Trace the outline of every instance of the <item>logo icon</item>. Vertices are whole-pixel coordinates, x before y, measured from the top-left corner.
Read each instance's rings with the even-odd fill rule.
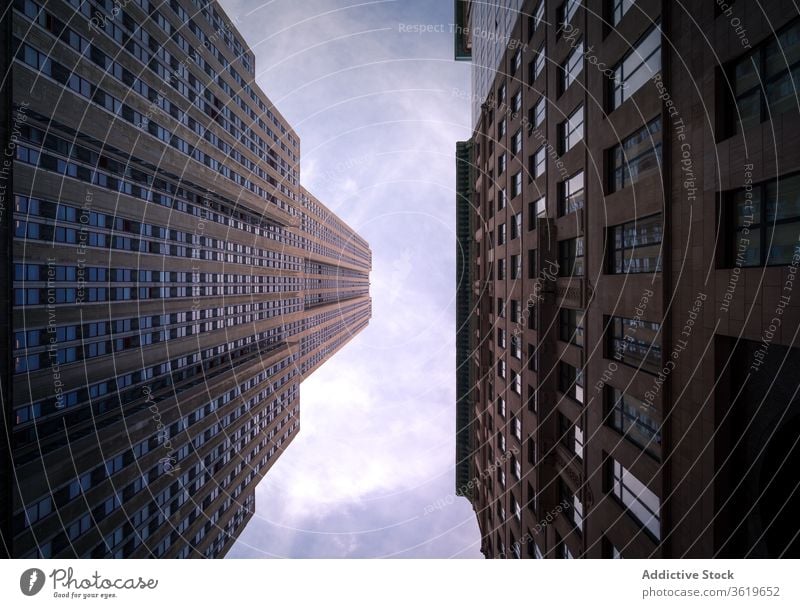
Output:
[[[41,591],[45,583],[45,575],[43,571],[37,568],[31,568],[23,572],[20,578],[20,588],[23,594],[27,596],[31,596],[35,595]]]

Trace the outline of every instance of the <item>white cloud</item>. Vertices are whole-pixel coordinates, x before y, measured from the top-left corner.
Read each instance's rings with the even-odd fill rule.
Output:
[[[454,332],[455,244],[454,141],[470,137],[469,105],[449,92],[466,84],[468,67],[452,61],[452,39],[447,35],[417,37],[398,33],[397,22],[449,22],[452,5],[415,0],[349,8],[346,2],[324,0],[259,2],[247,0],[221,0],[230,17],[242,16],[239,26],[254,51],[261,85],[302,137],[302,183],[369,241],[375,257],[371,288],[375,310],[369,327],[301,385],[301,432],[257,488],[256,513],[230,556],[478,556],[479,540],[474,514],[464,498],[426,515],[425,507],[454,493],[455,389]]]

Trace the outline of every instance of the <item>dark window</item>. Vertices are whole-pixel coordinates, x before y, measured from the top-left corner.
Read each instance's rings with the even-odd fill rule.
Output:
[[[771,36],[751,52],[731,64],[729,74],[735,108],[731,113],[730,132],[742,131],[787,111],[797,111],[798,104],[796,90],[797,84],[800,80],[800,21],[796,21]]]
[[[647,177],[656,174],[660,171],[662,146],[661,141],[661,118],[657,117],[631,135],[627,137],[618,145],[609,150],[609,192],[613,193]]]
[[[654,374],[661,370],[661,342],[660,325],[656,323],[619,317],[611,317],[609,324],[609,338],[608,342],[609,356],[623,363]]]
[[[613,274],[661,272],[661,245],[663,229],[662,214],[651,216],[609,228],[608,240],[610,248],[608,263],[609,272]]]
[[[559,248],[559,276],[563,277],[567,277],[571,276],[580,277],[584,276],[584,242],[583,237],[578,237],[558,242]]]
[[[608,475],[612,493],[628,512],[636,520],[656,539],[660,539],[660,499],[625,467],[614,459],[609,457],[608,464],[609,468]]]
[[[559,153],[563,155],[583,139],[584,123],[584,116],[583,105],[581,105],[564,121],[559,124],[558,145],[559,143]]]
[[[559,85],[560,93],[566,91],[569,87],[578,77],[582,71],[584,58],[584,46],[582,40],[572,50],[565,61],[560,67],[560,80]]]
[[[655,456],[659,456],[661,443],[661,417],[657,409],[652,405],[630,396],[615,388],[608,386],[607,391],[607,397],[609,406],[606,418],[608,425],[625,435],[627,439]]]
[[[727,193],[723,197],[728,218],[727,265],[751,267],[769,265],[788,265],[797,251],[800,231],[800,174],[755,185],[750,191],[743,189]]]
[[[647,32],[614,68],[614,79],[611,83],[610,106],[612,110],[617,108],[661,70],[661,30],[659,26],[655,26]]]
[[[559,390],[576,401],[582,404],[584,401],[584,384],[583,371],[563,361],[559,361]]]
[[[610,18],[609,20],[613,26],[617,26],[627,11],[631,8],[635,1],[636,0],[609,0],[609,14]]]
[[[527,275],[529,279],[535,278],[537,273],[536,268],[536,249],[529,249],[528,252],[528,260],[527,258],[528,271]]]
[[[571,309],[561,308],[559,315],[560,340],[580,346],[584,346],[584,311]]]
[[[581,170],[558,184],[558,207],[559,217],[581,209],[584,205],[585,196],[584,183],[584,172]]]

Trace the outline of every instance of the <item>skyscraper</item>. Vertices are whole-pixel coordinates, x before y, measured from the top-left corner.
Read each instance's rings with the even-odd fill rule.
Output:
[[[457,147],[459,268],[457,491],[471,499],[481,529],[483,553],[488,557],[763,557],[798,556],[797,490],[800,420],[797,335],[800,296],[793,292],[800,255],[800,122],[796,92],[800,30],[796,7],[791,2],[700,2],[685,4],[652,0],[533,0],[487,4],[456,0],[456,58],[476,61],[473,83],[474,133]]]
[[[6,551],[17,557],[223,557],[254,512],[255,486],[299,432],[299,383],[366,326],[372,313],[369,292],[371,257],[369,244],[299,184],[300,138],[256,84],[254,55],[215,1],[191,0],[113,2],[109,0],[15,1],[4,22],[11,87],[4,86],[9,132],[4,178],[4,219],[9,228],[10,327],[11,365],[3,374],[5,423],[11,446],[4,470],[8,475]]]

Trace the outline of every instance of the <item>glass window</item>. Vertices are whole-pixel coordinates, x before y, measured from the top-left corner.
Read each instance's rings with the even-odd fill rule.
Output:
[[[560,89],[561,93],[567,90],[572,83],[577,79],[583,69],[584,51],[583,40],[572,49],[565,62],[560,69],[561,74]]]
[[[522,52],[519,48],[515,53],[512,58],[511,65],[511,75],[512,77],[516,74],[519,69],[521,65],[522,59]]]
[[[663,225],[661,213],[610,228],[608,241],[611,249],[609,257],[609,272],[613,274],[661,272],[661,248]]]
[[[518,238],[521,234],[522,230],[522,213],[518,211],[514,216],[512,220],[511,229],[511,240]]]
[[[577,368],[563,361],[559,361],[559,390],[579,403],[584,404],[584,383],[583,370]]]
[[[532,115],[529,118],[533,129],[539,126],[545,121],[546,115],[546,101],[545,97],[541,97],[530,111]]]
[[[610,0],[610,21],[615,28],[619,23],[625,14],[631,7],[634,4],[635,0]]]
[[[568,151],[583,139],[584,125],[584,114],[583,107],[581,104],[566,120],[559,124],[559,144],[560,154],[564,154]]]
[[[609,328],[609,355],[615,359],[633,367],[655,374],[661,370],[661,342],[660,325],[656,323],[619,317],[610,317]]]
[[[652,175],[658,174],[660,170],[662,146],[661,141],[661,117],[656,117],[643,127],[624,139],[620,144],[611,148],[608,155],[609,163],[609,191],[613,193],[640,180]]]
[[[512,179],[511,190],[511,197],[514,198],[518,196],[522,193],[522,171],[515,173]]]
[[[630,396],[615,388],[609,386],[608,397],[610,405],[606,419],[609,425],[624,435],[632,442],[657,457],[660,453],[661,439],[661,417],[657,409],[652,405]]]
[[[749,192],[745,189],[734,191],[726,194],[729,230],[727,261],[729,267],[738,266],[789,265],[798,247],[798,234],[800,234],[800,174],[754,185]]]
[[[733,94],[735,109],[731,114],[732,121],[731,131],[741,131],[788,111],[797,111],[796,85],[800,80],[800,21],[795,21],[775,35],[771,36],[751,52],[731,64],[729,73],[733,86]]]
[[[543,71],[546,63],[545,43],[543,41],[536,52],[534,59],[529,65],[529,76],[530,86],[536,80]]]
[[[545,146],[541,146],[529,160],[530,165],[529,169],[533,178],[537,178],[544,174],[546,169],[546,151]]]
[[[557,16],[557,22],[559,26],[559,31],[561,31],[565,25],[569,24],[576,13],[581,3],[581,0],[566,0],[563,4],[559,6]]]
[[[584,346],[584,311],[564,308],[561,308],[559,315],[559,320],[560,340],[580,346]]]
[[[537,5],[534,11],[533,16],[533,26],[532,31],[536,31],[541,23],[543,22],[545,13],[545,0],[540,0]]]
[[[660,26],[656,25],[636,43],[636,44],[614,68],[614,79],[611,85],[610,105],[612,110],[617,108],[661,70],[661,54],[660,49],[661,33]]]
[[[513,155],[515,156],[519,155],[522,151],[522,131],[520,128],[514,135],[512,139],[511,150]]]
[[[584,207],[584,172],[581,170],[572,176],[559,183],[558,187],[559,201],[559,215],[562,216],[574,212]]]
[[[511,255],[510,263],[511,269],[511,279],[522,279],[522,270],[521,257],[518,253],[514,255]]]
[[[506,157],[505,153],[499,154],[497,165],[498,177],[504,173],[507,165],[506,161]]]
[[[511,106],[512,112],[517,113],[521,112],[522,104],[522,93],[520,89],[513,97]]]
[[[649,531],[656,539],[660,539],[660,500],[657,495],[648,488],[628,470],[613,458],[608,461],[611,468],[611,491],[633,517]]]
[[[559,276],[564,277],[571,277],[569,276],[582,277],[584,274],[584,242],[583,237],[577,237],[559,242]]]

